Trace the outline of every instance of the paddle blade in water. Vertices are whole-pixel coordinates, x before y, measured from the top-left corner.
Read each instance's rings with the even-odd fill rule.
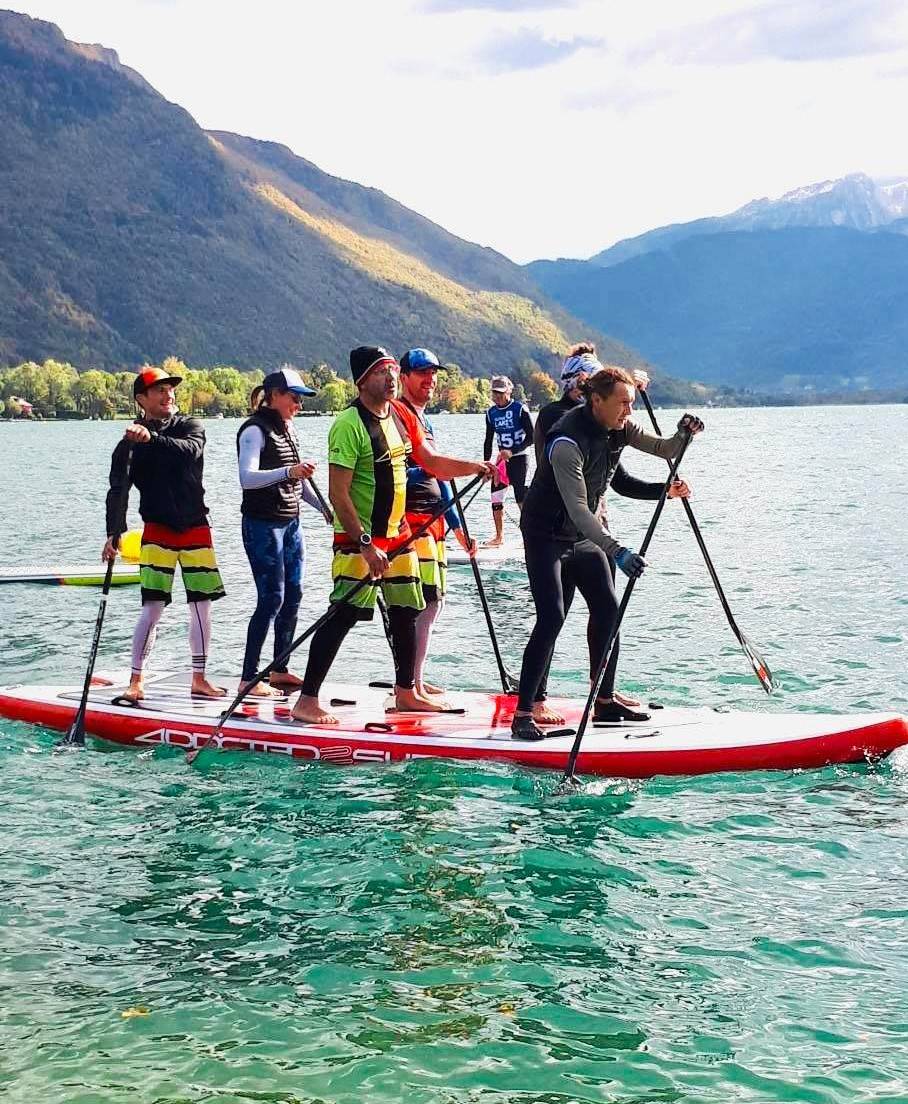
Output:
[[[63,738],[55,743],[53,751],[56,752],[85,749],[85,735],[81,720],[76,720],[71,726]]]
[[[741,645],[751,664],[755,674],[767,694],[771,694],[777,688],[777,684],[768,664],[753,644],[745,634],[741,633],[740,638]]]

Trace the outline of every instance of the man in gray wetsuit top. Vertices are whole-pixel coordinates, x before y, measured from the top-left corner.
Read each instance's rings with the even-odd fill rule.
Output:
[[[648,434],[629,420],[635,395],[634,378],[622,369],[609,367],[595,372],[583,385],[586,402],[560,419],[549,434],[541,462],[526,499],[521,519],[527,570],[537,616],[523,659],[518,704],[511,732],[518,739],[541,739],[544,735],[531,715],[575,590],[581,591],[590,611],[590,678],[594,677],[616,626],[618,605],[608,557],[630,578],[640,577],[646,565],[642,557],[613,538],[595,512],[626,446],[670,460],[680,452],[688,433],[700,433],[704,423],[688,413],[680,420],[677,434],[667,439]],[[600,721],[642,721],[650,718],[614,700],[613,686],[603,682],[593,718]],[[669,498],[687,497],[691,491],[680,479],[670,488]]]

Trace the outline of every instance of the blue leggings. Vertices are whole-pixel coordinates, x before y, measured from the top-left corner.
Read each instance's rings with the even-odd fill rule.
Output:
[[[257,604],[248,627],[242,674],[243,681],[251,680],[259,668],[260,657],[270,624],[274,621],[274,656],[278,656],[290,645],[295,633],[298,610],[301,598],[305,551],[299,520],[280,523],[243,516],[242,521],[242,537],[257,589]],[[275,671],[286,672],[286,662],[275,667]]]

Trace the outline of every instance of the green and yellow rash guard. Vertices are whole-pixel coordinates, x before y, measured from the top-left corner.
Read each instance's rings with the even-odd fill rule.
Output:
[[[392,400],[388,416],[378,417],[358,400],[336,417],[328,435],[328,463],[353,471],[350,494],[363,529],[370,534],[376,547],[391,549],[409,536],[409,527],[405,519],[407,458],[422,442],[424,435],[418,422],[408,409],[396,401]],[[334,522],[334,549],[350,549],[352,544],[335,513]]]

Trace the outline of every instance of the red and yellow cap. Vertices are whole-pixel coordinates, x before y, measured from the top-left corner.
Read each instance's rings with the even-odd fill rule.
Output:
[[[145,393],[148,389],[156,384],[164,382],[177,386],[182,382],[182,377],[170,375],[159,367],[146,367],[139,372],[134,381],[133,389],[134,397]]]

